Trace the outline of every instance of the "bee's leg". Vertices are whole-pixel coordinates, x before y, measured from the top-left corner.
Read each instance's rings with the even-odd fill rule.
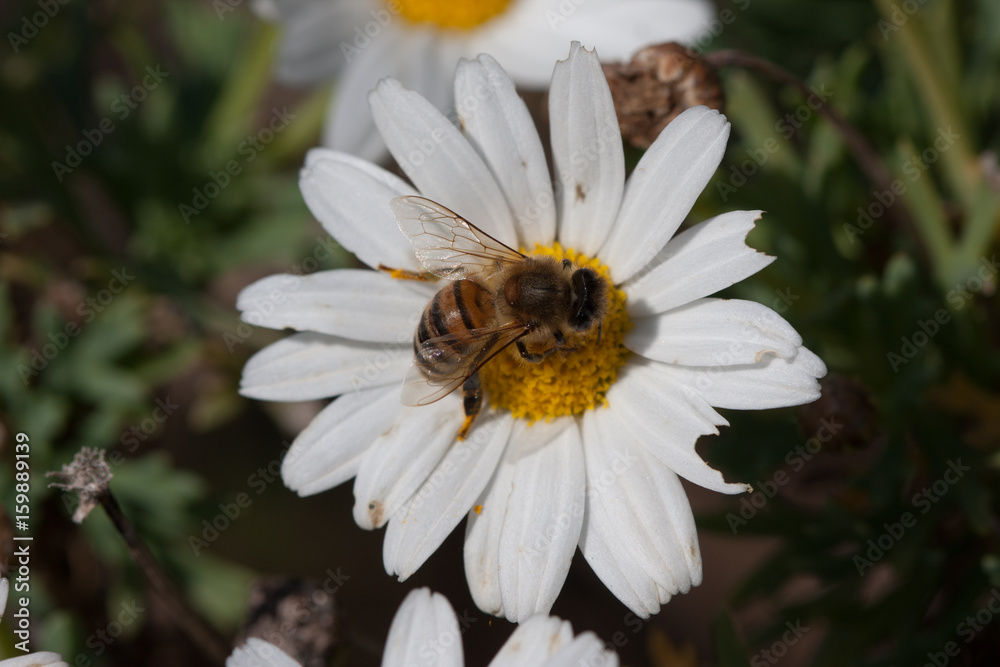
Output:
[[[432,274],[425,272],[417,272],[405,269],[398,269],[379,264],[377,268],[380,271],[386,272],[393,278],[403,280],[412,280],[426,282],[432,282],[436,277]]]
[[[523,340],[517,340],[516,346],[522,358],[531,363],[539,363],[544,358],[541,354],[531,353],[528,352],[524,343]]]
[[[550,355],[555,352],[557,348],[555,347],[550,348],[541,353],[532,353],[528,352],[522,340],[518,340],[516,344],[518,351],[522,358],[531,363],[539,363]]]
[[[464,396],[463,403],[466,418],[458,434],[458,440],[461,441],[466,438],[473,422],[480,411],[482,403],[482,393],[481,384],[478,372],[476,372],[466,380],[463,386],[463,392]]]
[[[560,330],[556,330],[553,335],[553,337],[557,344],[559,349],[563,350],[565,352],[572,352],[577,350],[577,347],[571,347],[567,345],[567,341],[564,335]],[[550,354],[556,350],[556,348],[552,348],[546,352]]]

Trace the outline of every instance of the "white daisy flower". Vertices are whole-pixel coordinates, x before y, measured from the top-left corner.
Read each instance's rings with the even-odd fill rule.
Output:
[[[59,654],[52,652],[37,652],[29,654],[23,655],[12,658],[0,660],[0,667],[69,667],[68,663],[64,662]],[[0,577],[0,620],[2,620],[6,607],[9,591],[9,583],[7,579]]]
[[[539,364],[518,362],[513,345],[479,372],[488,405],[465,441],[456,438],[464,417],[460,391],[422,408],[401,406],[399,389],[413,358],[413,333],[428,302],[443,285],[394,279],[384,271],[338,269],[306,276],[276,275],[244,289],[237,303],[248,323],[301,331],[258,352],[244,368],[241,393],[262,400],[299,401],[338,396],[295,440],[281,468],[285,483],[304,497],[354,478],[354,518],[366,530],[387,526],[383,554],[386,571],[404,580],[413,574],[467,514],[464,567],[472,594],[480,609],[518,622],[548,611],[565,581],[577,545],[600,578],[625,605],[645,618],[673,596],[701,583],[702,567],[693,515],[678,476],[721,493],[743,493],[749,486],[728,483],[695,452],[697,439],[728,423],[714,408],[765,409],[812,402],[826,367],[782,317],[756,302],[706,298],[762,269],[774,259],[744,245],[759,211],[726,213],[674,235],[723,157],[730,128],[724,116],[703,106],[690,109],[669,124],[626,181],[623,150],[611,96],[596,55],[574,42],[568,59],[555,64],[549,101],[550,131],[557,186],[553,189],[541,142],[512,81],[489,55],[459,65],[455,82],[459,128],[424,98],[391,79],[382,81],[370,96],[375,122],[412,185],[374,165],[328,148],[311,151],[300,179],[305,200],[327,231],[368,266],[423,270],[390,212],[391,199],[418,194],[441,203],[509,246],[591,267],[610,283],[604,322],[571,342],[575,351],[551,355]]]
[[[452,79],[458,59],[491,52],[520,86],[540,89],[547,85],[551,63],[564,54],[571,38],[597,46],[606,57],[625,61],[640,47],[667,41],[691,41],[707,28],[713,16],[712,5],[704,0],[594,0],[571,2],[564,0],[275,0],[273,6],[257,7],[263,18],[280,20],[284,28],[278,53],[277,77],[291,84],[313,84],[337,77],[338,83],[329,109],[323,144],[376,161],[384,155],[385,147],[376,130],[366,102],[368,93],[382,77],[394,76],[441,108],[450,107]]]
[[[442,595],[425,588],[412,591],[401,605],[392,622],[381,662],[382,667],[463,667],[464,661],[459,621],[448,600]],[[597,636],[589,632],[574,637],[571,624],[554,617],[538,615],[530,618],[516,629],[490,663],[490,667],[522,667],[529,664],[538,667],[577,667],[581,665],[596,667],[616,667],[620,664],[617,655],[607,649]],[[251,638],[245,646],[236,650],[226,663],[226,667],[299,667],[297,663],[268,642]]]

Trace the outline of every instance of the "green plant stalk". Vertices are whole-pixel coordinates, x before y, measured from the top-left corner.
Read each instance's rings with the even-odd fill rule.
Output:
[[[965,280],[977,267],[980,259],[987,251],[993,240],[1000,231],[1000,198],[984,181],[980,181],[976,190],[974,204],[967,214],[965,225],[961,239],[955,254],[955,269],[962,273],[954,275],[955,281]]]
[[[130,64],[134,71],[141,74],[145,67],[156,62],[156,58],[153,52],[149,49],[147,44],[137,28],[129,24],[122,22],[117,27],[113,34],[113,42],[126,61]]]
[[[935,280],[939,286],[946,289],[951,282],[955,243],[947,226],[944,207],[929,175],[913,180],[906,180],[907,188],[901,197],[908,202],[908,206],[913,213],[913,220],[922,239],[932,266]],[[898,172],[901,165],[909,161],[920,160],[910,140],[903,140],[898,145],[899,157],[896,167]]]
[[[919,11],[900,25],[897,33],[892,33],[889,39],[899,39],[904,60],[912,75],[915,83],[928,103],[932,120],[940,130],[951,128],[959,135],[952,147],[941,154],[945,167],[945,177],[967,211],[972,208],[975,196],[975,183],[980,180],[975,154],[972,148],[968,129],[956,103],[956,97],[949,92],[952,88],[938,70],[929,55],[932,51],[927,45]],[[875,0],[885,21],[892,23],[893,0]]]
[[[296,115],[287,128],[276,135],[273,143],[260,153],[259,165],[262,170],[281,164],[294,158],[298,160],[308,149],[317,146],[330,101],[330,91],[326,86],[314,92],[310,97],[297,105],[291,112]]]
[[[955,0],[938,0],[937,2],[928,4],[924,9],[925,26],[929,24],[934,26],[933,30],[923,30],[929,52],[929,62],[935,63],[939,79],[944,85],[943,91],[948,99],[960,99],[960,92],[962,76],[961,52],[955,38],[958,33],[955,17]]]
[[[833,106],[826,102],[820,102],[816,110],[836,131],[862,170],[877,189],[884,191],[892,189],[894,180],[893,175],[884,164],[882,159],[864,136],[845,119]],[[752,70],[774,81],[797,88],[808,99],[812,92],[806,84],[796,76],[772,63],[749,53],[734,49],[725,49],[707,54],[704,58],[709,65],[717,69],[736,67]],[[888,208],[888,216],[899,228],[917,238],[918,233],[910,211],[906,205]]]
[[[253,37],[248,40],[246,48],[236,60],[242,64],[234,70],[235,75],[230,77],[212,108],[203,130],[204,158],[211,162],[209,166],[214,168],[216,161],[226,158],[235,152],[238,144],[251,129],[250,123],[262,95],[270,82],[274,43],[278,30],[265,24],[260,24]]]

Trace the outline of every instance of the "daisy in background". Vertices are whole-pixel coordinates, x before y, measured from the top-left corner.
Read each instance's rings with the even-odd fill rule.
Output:
[[[385,147],[373,123],[366,96],[382,77],[394,76],[405,86],[418,91],[439,108],[450,108],[452,79],[458,59],[491,52],[519,86],[542,89],[548,84],[551,63],[564,55],[571,38],[595,45],[607,59],[626,60],[642,46],[669,41],[689,42],[704,32],[714,13],[707,0],[454,0],[262,0],[255,4],[259,16],[280,22],[283,30],[277,56],[277,78],[289,84],[316,84],[338,79],[326,122],[323,144],[376,161],[384,157]]]
[[[512,350],[495,358],[480,371],[487,404],[466,440],[456,440],[464,418],[460,391],[422,408],[400,405],[401,385],[413,358],[413,336],[422,312],[442,284],[397,280],[384,271],[343,269],[304,276],[276,275],[249,286],[237,300],[243,319],[252,324],[300,331],[256,353],[245,366],[240,393],[262,400],[299,401],[338,396],[295,440],[281,468],[285,484],[305,497],[354,479],[354,519],[365,530],[387,526],[383,554],[386,571],[404,580],[416,571],[466,515],[465,570],[472,595],[481,610],[519,622],[550,609],[561,588],[577,546],[607,587],[638,616],[649,617],[674,595],[701,583],[702,565],[693,515],[678,477],[729,495],[748,490],[748,485],[728,483],[695,452],[697,439],[728,423],[714,408],[763,409],[813,402],[826,367],[782,317],[756,302],[706,298],[758,271],[773,260],[744,244],[759,211],[725,213],[674,235],[723,158],[730,129],[724,115],[704,107],[691,108],[668,125],[627,179],[615,110],[597,55],[573,43],[568,59],[555,65],[549,98],[550,133],[557,187],[553,188],[542,144],[513,82],[489,55],[460,63],[455,77],[458,128],[421,95],[388,78],[370,94],[373,115],[385,142],[411,183],[354,156],[326,149],[312,150],[300,177],[304,199],[326,230],[367,265],[423,270],[393,217],[389,203],[398,196],[421,195],[449,208],[508,246],[589,266],[609,282],[606,316],[568,351],[534,364],[520,363]]]
[[[449,601],[443,596],[423,587],[408,594],[393,619],[382,660],[381,667],[463,667],[464,660],[459,622]],[[571,624],[557,618],[538,615],[531,618],[517,628],[490,663],[490,667],[521,667],[525,665],[540,667],[577,667],[584,665],[595,667],[617,667],[619,662],[616,654],[604,648],[604,644],[592,633],[587,632],[574,637]],[[246,645],[235,650],[226,663],[226,667],[300,667],[298,663],[266,641],[250,638]]]
[[[69,667],[68,663],[64,662],[59,654],[52,652],[38,652],[7,659],[0,659],[0,667]],[[0,577],[0,621],[4,615],[9,592],[9,583],[7,579]]]

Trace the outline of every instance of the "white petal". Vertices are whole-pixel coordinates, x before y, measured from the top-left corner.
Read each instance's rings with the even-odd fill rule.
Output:
[[[604,531],[599,529],[600,524],[595,520],[593,506],[588,504],[580,539],[580,549],[588,563],[612,594],[640,618],[646,618],[659,612],[661,605],[670,599],[668,594],[661,599],[659,590],[652,578],[648,577],[629,552],[615,542],[610,542]]]
[[[381,662],[382,667],[460,667],[464,664],[461,636],[458,621],[450,604],[444,596],[423,588],[411,591],[401,605],[392,622]]]
[[[634,443],[622,444],[632,439],[628,432],[623,430],[616,434],[615,444],[604,442],[604,434],[597,429],[598,421],[608,422],[611,411],[602,409],[600,417],[591,411],[584,415],[582,429],[588,473],[587,507],[580,542],[580,549],[593,570],[615,596],[632,611],[644,619],[659,611],[661,604],[669,600],[669,594],[661,600],[656,579],[649,574],[650,564],[658,561],[658,555],[653,553],[649,541],[641,531],[629,531],[629,524],[635,522],[623,486],[617,478],[641,463]],[[629,532],[637,532],[629,539],[639,539],[641,544],[623,542],[618,528],[620,524]],[[605,445],[618,448],[609,458],[606,452],[598,451]],[[668,575],[661,573],[658,580],[665,581]]]
[[[596,46],[605,62],[626,61],[643,46],[671,41],[689,43],[701,33],[706,32],[714,15],[712,4],[698,0],[614,0],[610,2],[589,2],[574,4],[572,13],[567,12],[566,20],[557,22],[548,17],[540,17],[555,34],[562,38],[561,43],[573,39]],[[562,12],[565,5],[560,4],[556,12]]]
[[[499,574],[499,555],[500,535],[516,467],[511,458],[515,447],[511,442],[505,450],[505,454],[496,468],[493,477],[477,502],[475,510],[469,513],[464,544],[464,563],[466,576],[472,598],[479,609],[496,616],[503,615],[503,606],[500,589]]]
[[[536,244],[551,245],[555,238],[555,202],[543,148],[531,116],[509,77],[491,56],[481,54],[475,61],[460,61],[455,78],[455,101],[460,124],[469,141],[490,168],[505,196],[518,227],[520,245],[530,250]]]
[[[511,439],[509,460],[515,468],[500,535],[498,566],[501,596],[505,615],[511,622],[520,622],[537,613],[548,613],[564,582],[578,542],[583,519],[585,475],[580,435],[575,419],[563,418],[549,423],[538,422],[530,426],[518,421]]]
[[[673,364],[689,366],[723,366],[758,363],[768,356],[792,359],[803,341],[792,326],[772,309],[752,301],[707,298],[695,301],[665,313],[633,319],[634,327],[626,336],[626,347],[647,358]]]
[[[397,419],[390,429],[377,438],[362,461],[354,485],[354,519],[359,526],[368,530],[383,526],[425,481],[445,454],[448,448],[454,444],[463,418],[460,398],[454,395],[427,406],[402,409]]]
[[[366,270],[339,269],[306,275],[280,274],[267,277],[247,287],[240,293],[236,304],[243,320],[253,325],[277,329],[289,328],[340,336],[359,341],[405,343],[413,337],[422,312],[432,296],[432,291],[414,287],[413,281],[395,280],[385,273]]]
[[[618,380],[609,390],[607,396],[609,407],[628,431],[651,453],[676,473],[696,484],[719,492],[731,494],[743,492],[749,488],[746,484],[727,484],[720,473],[706,464],[694,449],[699,436],[719,433],[716,426],[728,423],[694,390],[675,381],[665,365],[652,362],[633,362],[624,367]]]
[[[265,21],[272,22],[278,22],[281,18],[281,13],[279,10],[279,0],[251,0],[249,5],[252,12],[259,18]]]
[[[353,83],[348,87],[346,79],[341,81],[341,86],[331,94],[328,104],[321,137],[320,145],[324,147],[355,156],[360,159],[374,163],[384,162],[388,152],[367,107],[365,94],[370,88],[364,83]]]
[[[6,578],[0,577],[0,619],[2,619],[6,606],[9,590],[9,583]]]
[[[440,545],[470,510],[492,477],[509,439],[513,421],[508,412],[501,414],[492,411],[479,417],[469,437],[453,446],[420,488],[393,517],[388,525],[383,546],[383,555],[386,572],[397,575],[402,582],[412,575]]]
[[[425,196],[449,208],[508,245],[516,242],[517,237],[509,208],[499,187],[485,163],[457,128],[427,100],[416,92],[406,90],[396,79],[384,79],[369,96],[374,119],[390,151],[406,174]]]
[[[655,584],[671,595],[689,590],[693,580],[684,551],[692,540],[697,550],[697,539],[692,519],[684,534],[678,534],[670,521],[663,520],[679,502],[690,512],[686,498],[675,474],[668,468],[644,452],[642,446],[633,439],[612,410],[585,413],[583,421],[584,444],[588,481],[588,525],[603,537],[603,541],[628,551],[644,577],[651,580],[646,588],[655,588]],[[640,614],[643,609],[632,609]]]
[[[276,77],[282,82],[292,84],[309,84],[323,82],[333,77],[348,62],[339,44],[346,44],[353,47],[353,29],[371,18],[363,8],[367,3],[362,0],[300,3],[289,11],[288,3],[280,3],[277,9],[283,14],[283,29],[277,53]]]
[[[596,254],[610,230],[621,203],[624,184],[624,154],[619,127],[608,85],[595,52],[582,49],[578,42],[573,42],[568,60],[556,63],[549,95],[549,112],[554,172],[557,179],[558,239],[561,244],[592,256]]]
[[[285,401],[297,401],[327,398],[364,388],[384,386],[402,381],[413,358],[411,344],[364,343],[310,332],[291,335],[262,349],[249,359],[244,367],[240,389],[241,395],[262,400]]]
[[[303,497],[335,487],[356,475],[364,455],[378,435],[390,428],[401,410],[398,387],[388,386],[345,394],[334,401],[316,416],[294,441],[282,463],[281,473],[285,485]]]
[[[29,654],[7,659],[0,661],[0,665],[4,667],[69,667],[68,663],[62,660],[59,654],[52,652],[37,652]]]
[[[471,36],[471,53],[488,53],[495,57],[501,66],[516,83],[519,88],[542,90],[550,86],[552,65],[566,54],[566,45],[571,40],[553,40],[551,27],[544,21],[545,7],[539,12],[539,5],[550,4],[549,0],[540,3],[534,0],[512,3],[513,12],[487,24],[482,29]],[[526,23],[525,19],[542,19],[533,25]]]
[[[578,667],[582,665],[600,667],[618,667],[619,663],[618,656],[612,651],[605,648],[605,644],[594,634],[587,632],[576,637],[571,643],[559,650],[553,658],[547,662],[545,667]]]
[[[415,194],[415,190],[396,176],[375,165],[347,154],[325,149],[313,149],[307,156],[306,164],[300,175],[300,187],[305,200],[313,214],[331,236],[368,266],[374,268],[381,264],[396,268],[421,270],[411,247],[399,231],[388,203],[396,196]]]
[[[537,615],[531,617],[517,627],[490,663],[488,667],[542,667],[548,663],[549,658],[565,645],[569,644],[574,639],[570,623],[551,616]]]
[[[587,413],[584,418],[584,440],[588,471],[588,514],[584,530],[587,536],[596,535],[614,551],[617,562],[632,567],[613,578],[624,576],[634,590],[643,594],[644,604],[633,610],[640,615],[644,608],[654,613],[673,596],[702,583],[702,564],[694,518],[684,489],[673,470],[648,452],[646,447],[634,438],[613,409]],[[582,538],[581,548],[588,552]]]
[[[669,124],[643,156],[629,178],[619,212],[613,228],[600,253],[603,261],[612,267],[615,282],[626,281],[648,264],[674,234],[718,167],[725,152],[730,126],[725,117],[717,111],[700,106],[686,110]]]
[[[694,388],[710,404],[716,407],[734,409],[768,409],[809,403],[820,397],[819,379],[828,372],[822,360],[806,348],[800,347],[793,361],[769,357],[756,364],[748,365],[717,367],[692,367],[664,365],[665,372],[684,385]]]
[[[558,3],[551,0],[523,0],[511,4],[507,12],[475,33],[473,53],[482,52],[493,54],[520,87],[543,89],[549,84],[549,66],[565,54],[565,45],[573,39],[596,48],[605,62],[626,61],[640,48],[646,45],[671,41],[689,41],[704,29],[714,14],[711,4],[700,0],[595,0]]]
[[[366,97],[382,78],[391,74],[404,63],[426,63],[426,48],[419,36],[390,24],[358,53],[351,53],[351,61],[337,82],[328,110],[322,140],[322,144],[373,162],[383,161],[386,155],[386,146],[378,132]]]
[[[299,663],[271,643],[251,636],[243,646],[236,648],[226,661],[226,667],[300,667]]]
[[[714,217],[684,231],[671,239],[651,264],[625,286],[629,313],[634,317],[661,313],[709,295],[736,283],[764,268],[776,259],[746,245],[745,238],[760,215],[761,211],[733,211]]]

